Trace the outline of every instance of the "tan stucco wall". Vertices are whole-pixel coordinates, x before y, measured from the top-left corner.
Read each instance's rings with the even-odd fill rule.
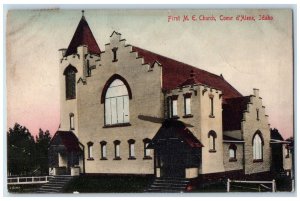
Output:
[[[194,178],[198,177],[198,168],[186,168],[185,171],[185,178]]]
[[[144,115],[152,117],[163,118],[163,96],[161,90],[161,67],[156,64],[149,72],[149,65],[143,65],[143,58],[137,58],[137,54],[132,51],[132,46],[125,46],[125,41],[120,41],[120,35],[114,34],[110,39],[110,44],[105,45],[105,53],[101,54],[100,66],[92,71],[92,76],[86,79],[86,85],[79,83],[77,100],[78,102],[78,117],[80,118],[78,124],[78,133],[79,139],[86,147],[85,157],[86,173],[115,173],[138,174],[154,174],[154,168],[153,160],[143,160],[144,154],[144,146],[143,139],[146,138],[152,139],[162,124],[141,120],[137,116]],[[132,94],[132,98],[129,103],[130,122],[131,126],[110,128],[103,128],[104,124],[104,104],[101,104],[100,99],[103,88],[108,79],[114,74],[118,74],[125,78],[131,88]],[[128,160],[129,152],[128,139],[135,139],[135,154],[136,160]],[[107,160],[100,160],[101,153],[100,150],[100,141],[107,141]],[[113,160],[115,155],[113,141],[120,140],[120,154],[121,160]],[[87,160],[87,144],[89,141],[93,142],[93,156],[94,160]],[[117,56],[118,62],[112,62],[113,58],[111,49],[118,46]],[[150,155],[153,157],[153,150]]]
[[[243,144],[241,143],[223,143],[223,151],[224,165],[225,171],[228,171],[239,170],[243,169]],[[236,157],[237,161],[229,161],[230,157],[229,156],[229,147],[231,144],[235,144],[237,148],[236,151]]]
[[[204,86],[200,85],[195,86],[191,87],[185,87],[172,90],[167,96],[178,95],[177,103],[178,113],[179,120],[184,122],[187,126],[190,131],[199,139],[204,146],[202,149],[202,160],[199,167],[199,174],[204,174],[218,172],[224,172],[223,159],[223,149],[222,118],[222,100],[221,91]],[[191,114],[194,116],[191,118],[184,118],[184,94],[192,92],[191,101]],[[217,136],[215,145],[216,149],[216,152],[209,152],[209,141],[208,134],[210,130],[216,131]],[[214,118],[210,117],[211,108],[209,95],[214,95]]]
[[[270,129],[268,121],[268,117],[265,113],[265,109],[262,103],[262,98],[259,97],[259,93],[258,89],[254,89],[254,94],[251,98],[250,103],[246,106],[248,107],[246,113],[245,111],[243,116],[244,120],[242,123],[242,127],[243,137],[245,141],[245,173],[248,174],[270,171],[271,160],[270,147]],[[257,130],[260,130],[263,136],[264,143],[263,150],[263,162],[259,162],[255,163],[253,161],[253,151],[252,140],[254,135]],[[257,120],[256,109],[259,109],[259,120]]]

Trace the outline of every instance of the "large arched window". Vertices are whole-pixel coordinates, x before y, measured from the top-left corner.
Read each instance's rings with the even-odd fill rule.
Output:
[[[71,99],[75,99],[76,97],[76,75],[77,71],[76,68],[70,65],[65,69],[64,73],[65,77],[66,99],[68,100]]]
[[[258,134],[258,131],[255,135],[254,133],[253,142],[252,140],[253,146],[253,160],[256,161],[261,161],[263,158],[263,140],[261,136],[261,135],[260,131]]]
[[[131,98],[131,91],[128,91],[128,83],[124,83],[124,81],[120,79],[117,78],[112,81],[108,86],[106,90],[105,97],[105,125],[111,125],[118,124],[129,123],[129,98]]]

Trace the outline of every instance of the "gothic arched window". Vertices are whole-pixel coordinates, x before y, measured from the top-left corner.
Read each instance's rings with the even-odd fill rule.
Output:
[[[132,98],[131,91],[128,84],[124,78],[118,75],[114,75],[109,79],[104,87],[102,94],[101,101],[105,106],[105,125],[109,126],[110,125],[129,123],[129,99],[131,99]]]
[[[71,99],[75,99],[76,97],[76,77],[77,69],[70,65],[65,69],[64,73],[65,77],[66,99],[68,100]]]
[[[253,143],[253,157],[254,161],[259,161],[263,159],[263,140],[260,132],[256,132],[254,135],[252,143]]]

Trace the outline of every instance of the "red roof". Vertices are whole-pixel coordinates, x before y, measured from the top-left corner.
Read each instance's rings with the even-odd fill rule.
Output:
[[[192,66],[160,55],[138,47],[133,46],[132,50],[138,52],[138,56],[144,58],[144,62],[153,65],[155,61],[159,62],[162,66],[163,88],[165,90],[169,90],[174,89],[182,85],[185,81],[190,82],[194,82],[196,81],[202,84],[221,90],[224,94],[223,98],[241,97],[242,95],[234,88],[222,77]],[[193,71],[195,75],[194,80],[187,81],[190,77],[190,72]]]
[[[91,54],[100,54],[101,52],[99,47],[86,20],[84,16],[83,15],[79,23],[72,39],[69,45],[65,54],[65,56],[78,53],[77,52],[77,47],[81,45],[87,45],[88,49],[88,52]]]
[[[242,97],[226,99],[226,103],[223,103],[223,128],[224,131],[236,130],[240,130],[241,128],[241,122],[243,118],[243,113],[246,109],[247,111],[247,103],[251,102],[250,101],[250,96],[245,96],[243,97]]]

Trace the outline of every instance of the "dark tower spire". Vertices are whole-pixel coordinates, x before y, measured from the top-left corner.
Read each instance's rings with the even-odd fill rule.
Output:
[[[102,52],[101,51],[97,43],[89,26],[85,18],[84,14],[84,10],[82,10],[82,16],[80,21],[78,25],[71,41],[64,56],[72,55],[77,53],[77,47],[82,45],[86,45],[88,48],[88,52],[91,54],[99,54]]]

